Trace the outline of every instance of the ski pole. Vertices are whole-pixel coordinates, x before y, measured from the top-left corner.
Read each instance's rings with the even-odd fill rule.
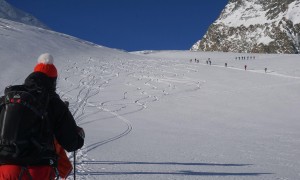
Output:
[[[74,151],[73,154],[74,161],[73,162],[74,176],[74,180],[76,180],[76,151]],[[64,101],[65,105],[69,108],[69,102],[68,101]],[[73,114],[72,114],[73,116],[75,115]]]
[[[76,180],[76,151],[73,152],[74,158],[73,164],[74,168],[74,180]]]

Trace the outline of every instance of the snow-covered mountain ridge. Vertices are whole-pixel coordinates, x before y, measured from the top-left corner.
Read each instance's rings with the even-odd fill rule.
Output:
[[[0,18],[8,19],[14,21],[19,22],[30,25],[40,27],[47,29],[48,27],[43,23],[33,16],[21,10],[14,7],[8,3],[4,0],[0,0]]]
[[[197,42],[192,46],[191,50],[215,51],[232,52],[272,53],[300,53],[300,0],[230,0],[219,17],[209,28],[207,32],[202,39]]]

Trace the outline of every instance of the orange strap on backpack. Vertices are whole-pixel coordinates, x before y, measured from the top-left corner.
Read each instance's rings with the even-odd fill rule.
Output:
[[[67,156],[65,151],[57,141],[55,138],[54,142],[56,150],[56,152],[58,156],[58,167],[59,175],[62,179],[66,179],[71,172],[73,168],[72,164]]]

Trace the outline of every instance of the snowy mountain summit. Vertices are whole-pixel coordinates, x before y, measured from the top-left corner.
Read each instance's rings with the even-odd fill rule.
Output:
[[[0,18],[2,18],[18,22],[23,23],[29,25],[35,26],[43,28],[48,29],[48,27],[37,19],[28,13],[22,11],[14,7],[8,3],[4,0],[0,0]]]
[[[192,46],[191,50],[234,52],[268,53],[290,53],[288,54],[300,53],[300,0],[229,0],[229,2],[224,9],[219,17],[209,28],[207,32],[202,39],[197,42]]]

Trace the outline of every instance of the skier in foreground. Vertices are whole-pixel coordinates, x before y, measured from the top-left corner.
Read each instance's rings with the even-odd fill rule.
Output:
[[[20,104],[25,105],[28,111],[35,108],[27,102],[24,103],[22,99],[18,99],[18,95],[14,94],[13,99],[8,99],[9,95],[0,97],[0,180],[30,180],[28,179],[37,180],[53,180],[58,176],[57,163],[57,155],[55,151],[54,139],[66,150],[69,152],[79,149],[84,145],[84,130],[76,125],[76,123],[71,113],[68,108],[56,92],[57,71],[53,63],[53,58],[49,53],[44,53],[38,59],[38,63],[35,67],[33,72],[27,77],[24,83],[24,87],[39,90],[35,92],[45,89],[46,91],[42,93],[47,95],[47,102],[42,102],[45,104],[46,118],[47,120],[44,126],[38,126],[42,130],[37,129],[37,126],[29,130],[24,131],[25,126],[29,126],[31,118],[26,118],[26,113],[21,115],[21,112],[19,113],[10,114],[12,108],[17,107],[22,108]],[[37,137],[33,137],[25,141],[19,141],[22,137],[28,136],[29,132],[33,134],[35,131],[43,133]],[[12,124],[13,119],[21,119],[20,123],[28,123],[19,127],[16,123]],[[38,120],[44,120],[43,115],[42,117]],[[14,117],[7,121],[9,117]]]

